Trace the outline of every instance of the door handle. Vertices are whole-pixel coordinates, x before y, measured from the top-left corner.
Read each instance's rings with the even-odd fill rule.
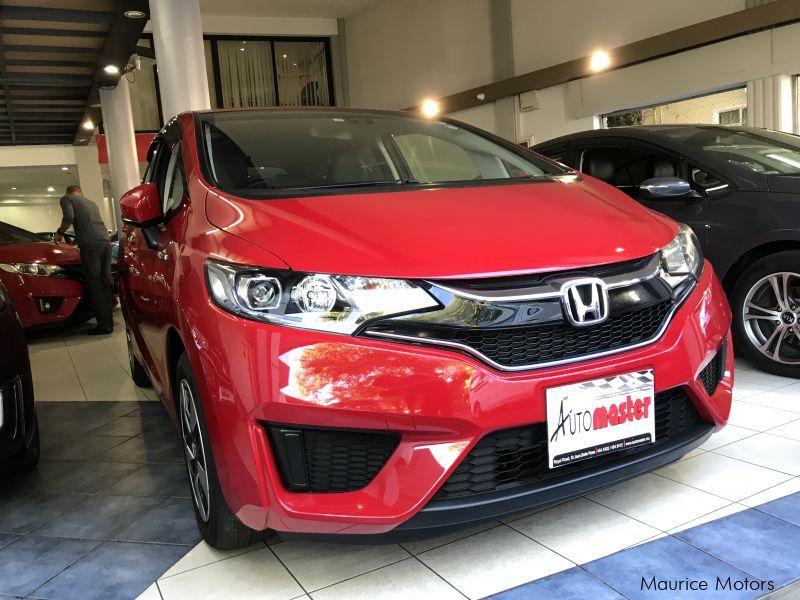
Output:
[[[169,259],[169,255],[167,251],[165,250],[162,250],[158,251],[157,256],[163,261],[168,261]]]

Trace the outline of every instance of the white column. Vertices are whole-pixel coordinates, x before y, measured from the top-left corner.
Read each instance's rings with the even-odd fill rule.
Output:
[[[794,117],[795,109],[793,100],[792,79],[790,75],[779,75],[752,81],[747,83],[748,110],[748,125],[793,133],[794,129]]]
[[[166,121],[183,111],[192,110],[204,110],[210,108],[210,100],[206,70],[201,18],[198,0],[150,0],[150,7],[163,116]]]
[[[138,185],[140,180],[134,128],[133,123],[128,81],[123,75],[116,87],[111,89],[100,89],[100,96],[108,154],[108,161],[111,178],[111,190],[115,200],[114,204],[117,222],[117,228],[121,227],[119,220],[119,200],[128,190]]]
[[[74,151],[79,183],[85,197],[97,204],[104,222],[108,228],[114,229],[115,216],[109,213],[107,204],[104,199],[102,176],[99,163],[97,145],[92,144],[84,146],[75,146]],[[62,195],[65,190],[57,190]]]

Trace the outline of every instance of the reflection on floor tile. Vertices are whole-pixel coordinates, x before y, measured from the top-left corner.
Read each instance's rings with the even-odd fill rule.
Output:
[[[538,599],[579,600],[625,600],[623,596],[582,569],[573,568],[566,571],[491,596],[489,600],[527,600]]]

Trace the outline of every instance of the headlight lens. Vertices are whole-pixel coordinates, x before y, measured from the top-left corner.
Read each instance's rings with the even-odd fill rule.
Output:
[[[703,267],[704,259],[699,242],[690,227],[681,224],[681,230],[677,237],[661,250],[662,278],[675,289],[688,281],[695,281],[699,280]]]
[[[385,316],[421,311],[439,306],[438,302],[425,290],[414,282],[405,280],[267,270],[206,260],[206,270],[209,295],[216,304],[227,311],[247,318],[276,324],[337,333],[352,334],[368,321]]]
[[[36,263],[7,263],[9,264],[0,263],[0,269],[12,273],[25,275],[42,276],[50,276],[56,274],[61,271],[61,267],[56,265],[52,265]]]

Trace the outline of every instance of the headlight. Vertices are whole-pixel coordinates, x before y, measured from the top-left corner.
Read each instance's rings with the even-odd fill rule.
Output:
[[[428,292],[414,282],[406,280],[305,273],[261,269],[206,260],[206,272],[209,295],[216,304],[227,311],[250,319],[294,327],[346,334],[352,334],[365,323],[376,318],[437,308],[439,304]]]
[[[690,227],[681,224],[680,232],[676,238],[661,250],[661,261],[662,277],[673,289],[677,289],[687,282],[693,285],[699,279],[703,269],[704,259],[699,242]]]
[[[28,263],[12,263],[6,264],[0,263],[0,269],[12,273],[17,274],[39,276],[50,276],[62,271],[61,266],[36,263],[26,264]]]

